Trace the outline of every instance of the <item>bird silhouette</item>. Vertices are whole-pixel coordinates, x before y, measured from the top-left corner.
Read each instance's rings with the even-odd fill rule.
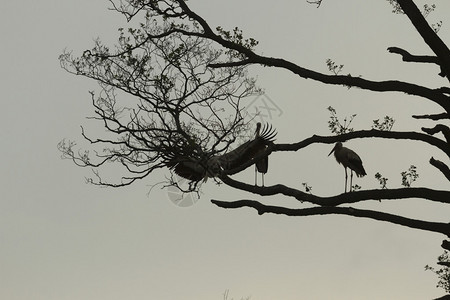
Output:
[[[256,126],[255,135],[253,139],[244,143],[235,149],[223,155],[219,159],[225,171],[231,171],[236,168],[239,167],[258,156],[267,149],[268,145],[273,142],[277,134],[271,125],[265,124],[264,128],[259,121]],[[264,187],[264,174],[266,174],[268,170],[268,156],[265,156],[255,161],[255,185],[257,185],[257,174],[258,172],[262,174],[262,184]]]
[[[347,178],[348,180],[347,168],[351,169],[350,187],[350,191],[352,190],[352,186],[353,170],[358,177],[362,177],[366,175],[366,172],[362,164],[361,158],[352,150],[343,146],[341,142],[337,142],[331,151],[328,156],[330,156],[333,152],[337,162],[340,164],[342,164],[345,169],[345,192],[347,192]]]
[[[222,170],[229,174],[234,174],[238,171],[232,171],[239,167],[252,160],[261,153],[266,150],[267,146],[274,141],[274,139],[277,134],[273,127],[266,124],[261,130],[261,123],[257,123],[257,125],[254,138],[242,144],[233,150],[221,155],[206,156],[202,158],[171,153],[164,154],[164,164],[176,174],[194,183],[204,180],[211,177],[215,177],[219,175]],[[266,156],[255,162],[255,173],[259,172],[263,174],[267,173],[268,167],[268,157]],[[256,177],[255,184],[256,186]]]

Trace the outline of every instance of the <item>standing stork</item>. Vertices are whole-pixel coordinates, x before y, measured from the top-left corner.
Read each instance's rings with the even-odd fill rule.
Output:
[[[212,156],[207,159],[201,159],[193,157],[187,157],[181,156],[171,153],[165,154],[164,162],[167,167],[172,170],[178,175],[188,180],[193,184],[211,177],[215,177],[219,175],[220,171],[232,171],[231,175],[235,173],[233,170],[252,160],[258,155],[265,151],[268,145],[272,143],[277,133],[271,126],[264,126],[261,131],[261,123],[257,123],[257,126],[254,138],[242,144],[235,149],[225,154]],[[255,162],[255,186],[256,184],[256,173],[259,172],[263,174],[267,173],[268,167],[268,155]]]
[[[347,168],[350,168],[351,172],[350,185],[350,193],[352,189],[352,185],[353,171],[354,171],[358,177],[362,177],[366,175],[366,172],[362,164],[361,158],[352,150],[343,146],[341,142],[337,142],[331,151],[328,156],[330,156],[333,152],[337,162],[340,164],[342,164],[345,169],[345,192],[347,192],[347,181],[348,177],[347,172]]]

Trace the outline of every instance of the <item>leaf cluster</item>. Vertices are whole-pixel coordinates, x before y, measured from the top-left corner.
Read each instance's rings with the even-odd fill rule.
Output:
[[[395,122],[395,121],[392,117],[388,116],[385,116],[382,122],[380,119],[374,120],[373,119],[373,123],[372,128],[377,130],[384,131],[391,131]]]
[[[382,189],[387,189],[387,184],[388,178],[384,177],[378,172],[375,175],[375,177],[378,181]]]
[[[259,42],[253,38],[244,38],[242,30],[237,27],[236,27],[231,31],[226,30],[220,26],[219,25],[216,29],[216,30],[220,36],[224,39],[233,43],[244,47],[250,50],[254,50],[254,49],[258,44]]]
[[[330,106],[326,109],[330,112],[330,119],[328,122],[328,128],[333,134],[340,135],[355,131],[354,130],[354,129],[350,126],[353,120],[357,115],[353,114],[348,117],[344,117],[343,121],[341,122],[338,117],[336,111],[337,110]]]
[[[449,270],[450,262],[449,254],[447,251],[443,251],[445,252],[439,256],[438,259],[438,264],[442,265],[444,267],[437,269],[428,265],[425,266],[425,270],[427,270],[431,271],[437,275],[439,279],[438,283],[437,283],[436,287],[444,289],[447,294],[449,294],[450,292],[450,268]]]
[[[339,75],[341,72],[344,66],[343,64],[337,65],[333,60],[329,59],[327,59],[326,62],[326,64],[330,72],[331,72],[335,75]]]
[[[417,169],[416,166],[412,165],[411,165],[407,171],[405,171],[401,172],[402,180],[402,186],[409,188],[410,188],[412,183],[416,181],[419,176],[416,169]]]

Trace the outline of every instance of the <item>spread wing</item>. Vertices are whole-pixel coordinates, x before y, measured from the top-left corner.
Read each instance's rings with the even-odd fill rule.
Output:
[[[255,138],[244,143],[235,149],[227,153],[220,156],[220,161],[221,165],[224,170],[231,170],[240,166],[246,163],[251,160],[261,152],[265,150],[267,146],[275,140],[276,132],[271,125],[265,125],[263,129],[260,134],[255,137]]]
[[[186,157],[179,157],[171,155],[166,158],[164,162],[168,168],[178,175],[188,180],[198,182],[205,178],[206,174],[206,169],[202,163],[197,159]]]

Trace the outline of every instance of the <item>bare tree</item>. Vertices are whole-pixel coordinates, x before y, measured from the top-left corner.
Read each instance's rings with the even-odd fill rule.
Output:
[[[60,60],[63,67],[70,72],[99,81],[101,91],[99,95],[92,94],[92,101],[96,114],[94,118],[102,122],[108,133],[103,138],[91,138],[83,129],[83,136],[100,150],[92,152],[76,150],[73,142],[63,141],[58,145],[64,156],[70,158],[78,165],[99,168],[110,161],[123,167],[125,173],[117,183],[104,182],[98,172],[92,183],[117,187],[130,184],[147,176],[156,169],[167,166],[167,157],[187,157],[203,162],[216,155],[225,155],[239,144],[241,135],[248,129],[249,116],[245,115],[243,98],[259,92],[254,80],[247,75],[248,66],[259,65],[288,70],[300,78],[311,79],[324,84],[358,88],[374,92],[397,92],[421,98],[439,105],[442,110],[433,115],[421,115],[412,117],[442,122],[449,119],[450,105],[450,87],[431,88],[399,80],[378,81],[338,73],[325,74],[296,64],[283,58],[269,57],[257,53],[253,48],[258,44],[253,38],[245,38],[240,29],[226,30],[220,27],[214,29],[183,0],[111,0],[112,8],[125,16],[128,21],[141,21],[137,29],[120,30],[118,46],[112,50],[98,41],[93,49],[85,51],[81,57],[75,58],[68,52],[61,55]],[[282,184],[260,187],[234,180],[230,175],[249,167],[256,161],[274,152],[298,151],[315,143],[331,144],[358,138],[375,138],[419,141],[433,146],[445,157],[450,157],[450,129],[441,122],[432,128],[422,128],[422,132],[402,132],[378,129],[353,131],[331,136],[312,136],[303,140],[284,144],[270,143],[265,150],[232,170],[223,167],[214,174],[216,179],[234,188],[262,196],[281,195],[310,203],[312,207],[295,209],[270,205],[251,200],[228,201],[212,200],[215,205],[224,208],[252,207],[260,214],[269,213],[299,216],[339,214],[382,221],[450,236],[450,224],[413,219],[384,212],[343,206],[369,200],[389,200],[415,198],[449,204],[450,191],[425,188],[409,188],[362,190],[323,198]],[[438,75],[450,80],[450,50],[427,22],[423,14],[412,0],[391,1],[396,11],[405,14],[434,56],[415,55],[394,45],[387,50],[391,53],[396,54],[406,62],[435,64],[441,69]],[[445,178],[450,179],[450,170],[445,162],[430,157],[429,161]],[[449,243],[444,241],[442,246],[450,250]],[[194,190],[199,187],[194,183],[188,190]],[[436,133],[443,133],[444,139],[436,137]],[[323,1],[312,1],[319,6]]]

